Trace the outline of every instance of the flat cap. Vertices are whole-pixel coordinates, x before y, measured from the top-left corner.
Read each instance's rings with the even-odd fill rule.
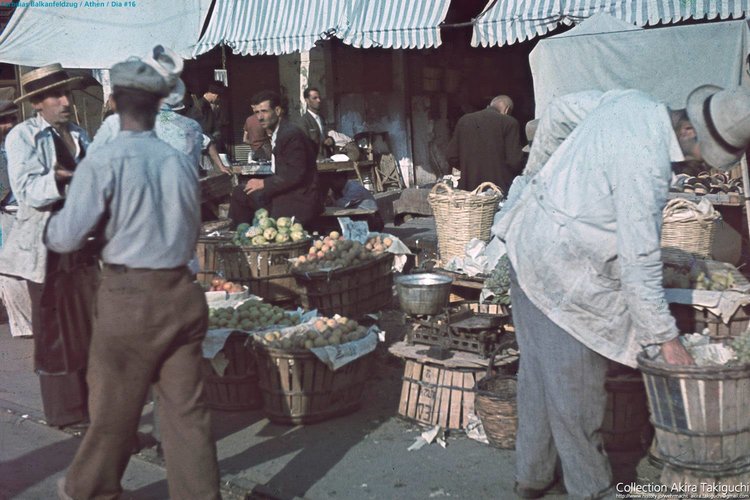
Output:
[[[122,87],[140,90],[157,95],[161,97],[166,97],[171,92],[170,84],[165,77],[148,64],[137,58],[132,58],[122,62],[118,63],[113,66],[110,71],[111,83],[113,87]]]

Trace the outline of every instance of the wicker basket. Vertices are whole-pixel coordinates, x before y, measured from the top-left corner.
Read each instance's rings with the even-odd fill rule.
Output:
[[[372,355],[368,354],[349,363],[334,372],[307,349],[292,351],[269,348],[256,344],[257,356],[259,368],[259,385],[263,400],[263,410],[271,421],[279,423],[296,425],[317,422],[352,412],[360,406],[363,390],[370,376]]]
[[[516,402],[517,384],[516,376],[508,373],[500,373],[492,375],[492,362],[486,376],[477,381],[475,392],[476,392],[474,405],[477,414],[481,421],[488,440],[493,446],[503,449],[514,449],[517,426],[517,406]]]
[[[663,211],[663,222],[661,238],[662,256],[662,261],[678,264],[689,264],[696,259],[710,259],[716,230],[716,222],[720,217],[719,213],[713,210],[707,215],[702,214],[695,203],[685,199],[677,198],[669,201]]]
[[[204,395],[207,406],[214,409],[227,411],[234,410],[248,410],[260,408],[262,403],[258,380],[257,365],[254,353],[246,344],[248,338],[247,334],[233,333],[227,339],[223,351],[228,361],[224,376],[216,375],[208,359],[203,361],[204,377]]]
[[[488,243],[490,236],[490,231],[498,204],[503,195],[502,190],[492,183],[486,182],[481,184],[471,192],[460,190],[454,190],[445,183],[437,183],[432,189],[428,197],[429,202],[434,214],[437,232],[439,256],[442,261],[447,262],[454,257],[462,257],[465,253],[465,246],[471,239],[476,238]],[[494,191],[490,194],[480,194],[486,187]]]
[[[310,244],[310,238],[296,242],[273,244],[259,246],[247,246],[223,245],[216,248],[220,265],[226,279],[248,285],[250,293],[260,296],[269,301],[282,301],[296,298],[297,288],[294,277],[292,276],[290,259],[306,254]]]
[[[302,307],[309,310],[317,309],[319,314],[330,316],[337,314],[350,317],[358,318],[366,314],[376,312],[390,305],[393,299],[393,282],[392,267],[394,255],[390,253],[384,253],[372,261],[346,268],[331,271],[301,272],[297,270],[292,271],[297,283]]]

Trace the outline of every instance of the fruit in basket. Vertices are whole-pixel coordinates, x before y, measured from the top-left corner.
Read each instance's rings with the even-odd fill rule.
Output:
[[[239,235],[240,234],[246,233],[251,227],[251,225],[247,223],[241,223],[237,225],[236,231]]]
[[[263,237],[269,242],[274,241],[278,233],[276,229],[271,227],[269,227],[265,229],[263,233]]]
[[[251,239],[257,236],[262,234],[262,229],[257,226],[250,226],[247,230],[245,234],[246,237]]]
[[[669,265],[665,265],[663,271],[663,286],[666,288],[676,288],[717,291],[723,291],[732,288],[735,284],[735,278],[731,271],[727,270],[709,270],[697,265],[690,269],[683,267]]]
[[[279,217],[276,222],[276,226],[278,229],[285,228],[290,228],[292,224],[291,218],[287,217]]]
[[[260,208],[255,211],[254,216],[255,218],[259,219],[264,218],[269,216],[269,214],[268,210],[264,208]]]
[[[310,349],[314,347],[324,347],[330,345],[336,345],[361,339],[367,335],[368,329],[355,321],[345,317],[333,318],[320,317],[305,330],[296,331],[281,338],[281,332],[270,332],[256,339],[262,344],[269,347],[280,349]]]
[[[275,228],[276,227],[274,219],[270,217],[266,217],[258,220],[257,226],[264,230],[271,228]]]
[[[300,241],[304,239],[306,235],[303,233],[305,232],[292,230],[290,233],[290,239],[294,242]]]
[[[252,299],[244,302],[236,308],[231,307],[211,309],[209,313],[209,329],[224,328],[240,329],[247,331],[253,331],[262,330],[272,326],[279,326],[284,327],[293,326],[299,323],[300,319],[298,314],[286,311],[281,308],[256,300]],[[264,339],[269,339],[270,332],[264,335]],[[268,341],[280,339],[280,334],[274,338]]]

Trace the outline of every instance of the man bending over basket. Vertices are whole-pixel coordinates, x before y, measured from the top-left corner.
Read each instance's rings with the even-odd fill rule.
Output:
[[[703,85],[690,94],[686,110],[670,112],[664,104],[637,90],[624,90],[568,96],[548,107],[540,121],[530,157],[534,158],[536,148],[551,147],[540,170],[529,178],[517,201],[492,230],[506,242],[511,263],[513,317],[522,354],[518,381],[517,494],[524,498],[541,498],[554,484],[556,459],[560,458],[565,486],[571,498],[614,498],[612,476],[600,434],[607,396],[604,385],[609,359],[635,368],[637,354],[647,345],[660,345],[665,362],[682,365],[694,362],[677,338],[679,333],[663,293],[660,242],[662,211],[667,201],[673,160],[702,159],[714,167],[726,169],[736,162],[750,141],[750,91],[739,88],[728,90]],[[695,132],[677,134],[679,123],[687,117]],[[568,118],[572,120],[566,137],[557,137]]]

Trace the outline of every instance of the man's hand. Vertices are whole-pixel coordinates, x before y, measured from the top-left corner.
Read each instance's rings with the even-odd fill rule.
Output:
[[[330,137],[326,137],[323,142],[324,145],[327,146],[331,147],[335,145],[334,139]]]
[[[691,365],[695,364],[692,357],[679,340],[677,337],[661,345],[661,352],[664,359],[668,364],[679,365]]]
[[[257,179],[253,178],[248,180],[244,189],[244,192],[248,195],[255,191],[264,190],[264,179]]]
[[[61,183],[65,183],[70,182],[73,176],[73,172],[62,167],[59,163],[55,163],[54,168],[54,176],[56,181]]]

